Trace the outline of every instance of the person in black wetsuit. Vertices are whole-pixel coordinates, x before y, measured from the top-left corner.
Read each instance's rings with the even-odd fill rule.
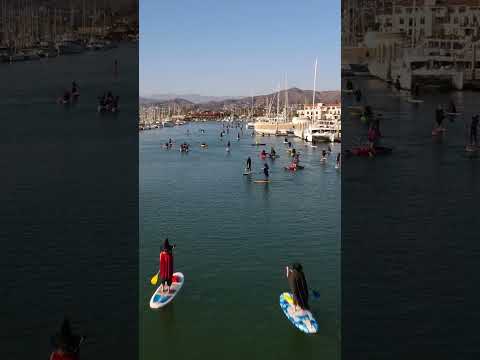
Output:
[[[268,163],[265,163],[263,169],[264,174],[265,176],[265,180],[268,180],[269,178],[269,168],[267,164]]]
[[[78,97],[79,95],[79,91],[78,86],[74,80],[72,83],[72,86],[71,93],[73,97]]]
[[[246,171],[250,172],[252,169],[252,162],[250,157],[248,157],[246,163]]]
[[[287,267],[287,278],[289,285],[291,291],[293,295],[294,310],[298,312],[298,307],[303,310],[309,310],[309,292],[307,282],[304,274],[302,265],[298,263],[294,263],[289,267]]]
[[[442,124],[444,117],[444,111],[441,105],[439,105],[436,110],[436,119],[437,127],[440,128]]]
[[[355,92],[355,98],[357,102],[361,102],[362,98],[362,93],[360,89],[357,89]]]
[[[470,141],[471,145],[477,146],[478,142],[477,141],[477,130],[479,123],[480,119],[480,115],[476,114],[477,115],[472,116],[472,119],[470,129]]]
[[[449,105],[448,110],[451,113],[456,113],[457,111],[456,106],[453,100],[451,100]]]
[[[351,80],[349,78],[346,83],[346,89],[349,90],[353,90],[353,84]]]
[[[395,84],[395,88],[398,90],[402,89],[401,88],[400,80],[400,76],[397,76]]]

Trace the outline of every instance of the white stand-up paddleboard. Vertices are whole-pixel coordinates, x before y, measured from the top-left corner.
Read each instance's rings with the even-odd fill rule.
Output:
[[[412,103],[418,104],[419,103],[423,103],[424,101],[424,100],[409,98],[408,97],[407,102]]]
[[[182,287],[184,283],[184,276],[182,272],[177,272],[173,274],[172,283],[170,287],[170,291],[168,293],[164,292],[163,295],[160,291],[160,287],[159,286],[152,296],[150,300],[150,308],[154,309],[158,309],[163,307],[170,303],[175,297],[178,293]]]
[[[293,298],[292,294],[285,292],[280,295],[280,305],[284,313],[289,320],[293,324],[301,331],[305,333],[313,334],[318,332],[319,327],[317,322],[310,311],[306,310],[297,310],[295,313],[293,302]]]

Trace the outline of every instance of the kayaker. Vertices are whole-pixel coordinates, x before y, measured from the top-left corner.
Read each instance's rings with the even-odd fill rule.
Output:
[[[230,141],[228,141],[227,146],[227,148],[230,148],[231,144]]]
[[[161,281],[160,288],[160,293],[169,292],[172,281],[174,264],[173,251],[172,251],[175,247],[175,245],[170,245],[168,238],[167,237],[164,241],[162,250],[159,256],[159,276]]]
[[[246,163],[246,171],[249,171],[249,173],[252,169],[252,162],[250,157],[248,157]]]
[[[265,150],[264,148],[261,152],[261,157],[266,157],[267,155]]]
[[[63,97],[63,102],[65,103],[69,102],[71,97],[71,93],[67,90],[65,90]]]
[[[298,263],[294,263],[289,267],[286,268],[287,272],[287,277],[290,289],[293,295],[293,299],[294,311],[303,310],[309,310],[309,294],[308,287],[303,270],[302,265]]]
[[[440,128],[442,124],[444,117],[444,111],[441,105],[438,105],[437,109],[436,110],[436,118],[437,128]]]
[[[292,143],[290,142],[288,142],[288,147],[291,148],[292,147]]]
[[[477,113],[476,115],[472,116],[472,119],[470,129],[470,141],[471,145],[477,145],[477,130],[479,123],[480,117]]]
[[[267,164],[268,163],[265,163],[263,168],[264,176],[265,174],[265,179],[268,180],[269,176],[269,168]]]
[[[341,153],[338,153],[337,156],[336,160],[336,164],[337,168],[339,168],[341,164]]]
[[[70,324],[69,318],[65,318],[62,323],[62,325],[59,333],[56,334],[52,339],[52,344],[54,348],[50,356],[50,360],[79,360],[79,351],[80,345],[84,338],[80,336],[73,334]]]
[[[296,154],[296,150],[294,147],[291,151],[291,154],[294,158]]]

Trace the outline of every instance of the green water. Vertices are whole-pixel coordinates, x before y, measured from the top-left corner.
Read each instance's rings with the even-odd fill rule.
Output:
[[[326,165],[320,163],[321,151],[327,145],[316,148],[306,147],[300,141],[292,140],[299,151],[305,169],[296,173],[285,171],[283,167],[289,162],[283,138],[271,137],[258,138],[262,143],[273,144],[281,158],[274,161],[269,160],[271,184],[256,184],[243,174],[243,163],[248,156],[252,157],[254,171],[260,171],[263,163],[258,155],[262,147],[250,146],[256,140],[245,132],[240,141],[236,140],[238,130],[231,130],[228,138],[222,142],[218,136],[223,125],[212,123],[146,131],[140,134],[140,347],[141,359],[177,358],[182,359],[293,359],[340,359],[340,171],[335,169],[335,156],[341,147],[335,145]],[[284,268],[295,260],[303,264],[309,286],[321,292],[320,300],[311,300],[312,311],[320,324],[320,332],[312,336],[301,333],[286,319],[279,305],[279,295],[288,289]],[[185,285],[173,303],[158,311],[149,309],[149,300],[155,289],[148,281],[157,270],[160,247],[165,236],[178,246],[175,251],[175,270],[185,273]],[[170,137],[178,143],[186,141],[193,146],[188,154],[160,148]],[[225,151],[225,143],[229,138],[232,145],[230,154]],[[208,142],[209,149],[200,149],[201,142]],[[200,134],[200,128],[206,129],[206,134]],[[263,178],[259,173],[253,178]]]

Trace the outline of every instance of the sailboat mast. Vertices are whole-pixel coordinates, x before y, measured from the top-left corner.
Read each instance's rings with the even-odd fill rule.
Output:
[[[288,98],[287,81],[287,73],[285,73],[285,122],[287,122],[288,118]]]
[[[314,119],[315,109],[315,102],[316,88],[317,70],[317,63],[318,59],[316,57],[315,61],[314,76],[313,97],[312,102],[312,119]]]

